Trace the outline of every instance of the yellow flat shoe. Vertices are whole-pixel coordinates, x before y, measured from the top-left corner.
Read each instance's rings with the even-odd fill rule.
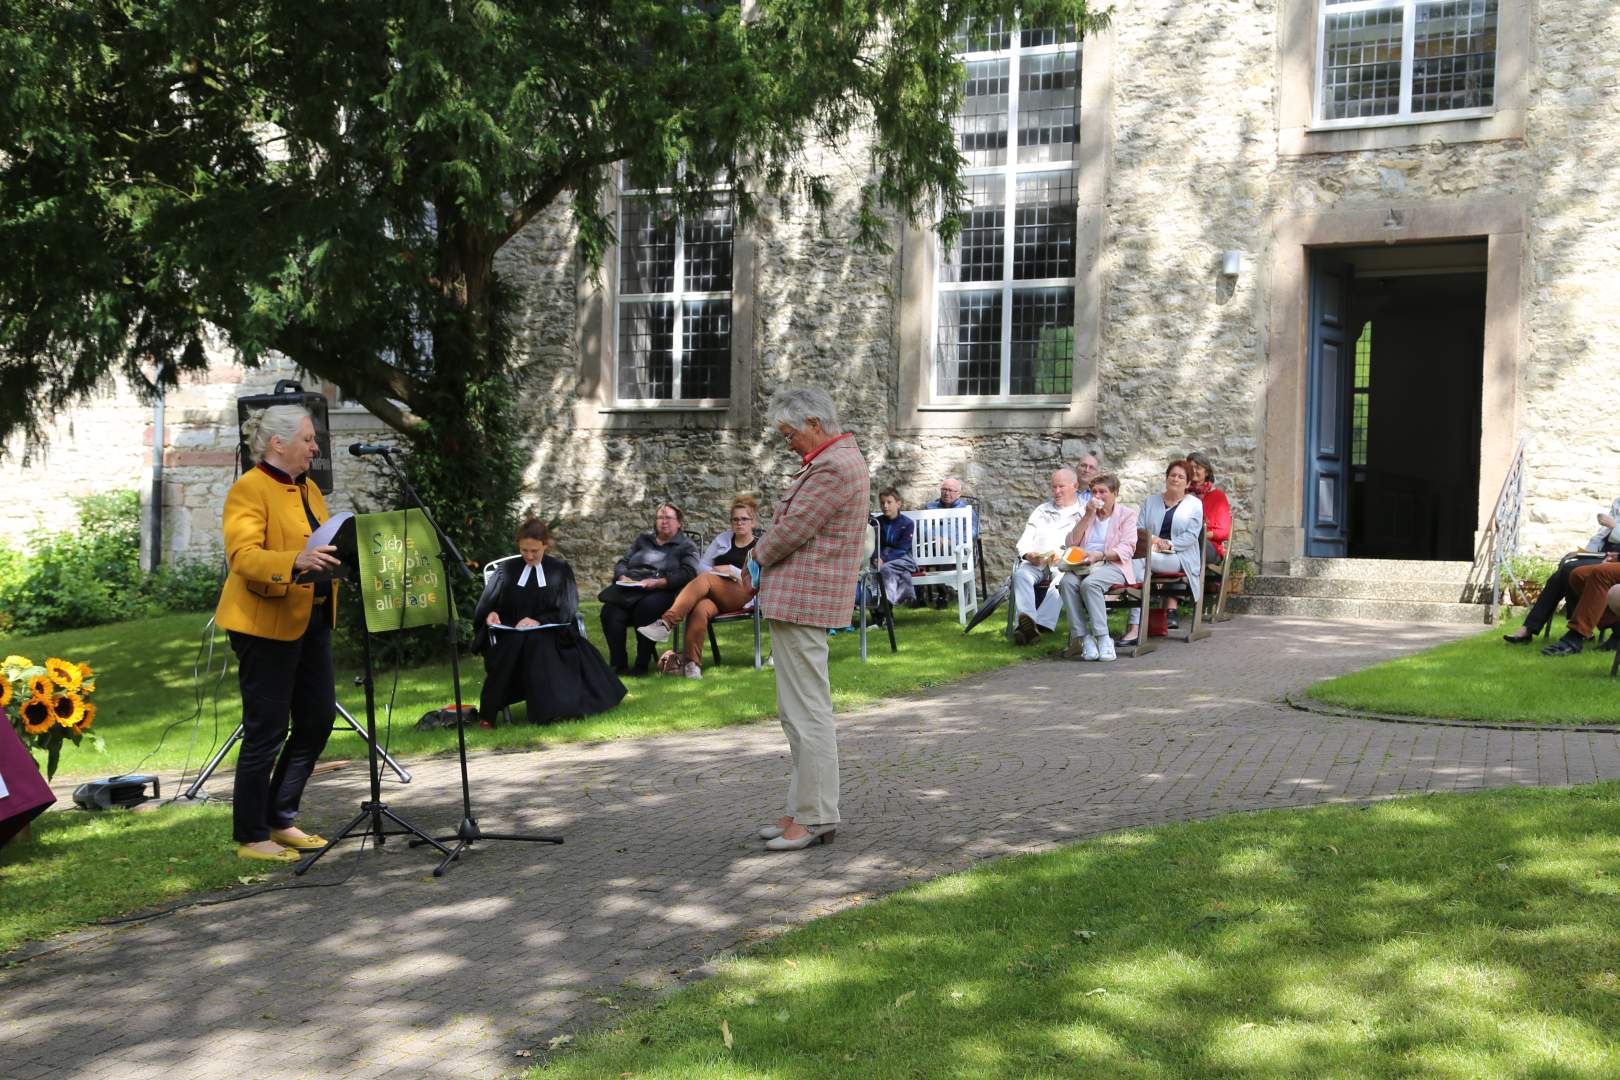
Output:
[[[298,852],[289,848],[284,848],[274,852],[265,852],[246,845],[238,845],[237,854],[240,858],[277,863],[289,863],[298,861],[301,857]]]
[[[270,839],[286,848],[300,851],[317,850],[326,847],[328,842],[323,838],[317,835],[307,834],[301,837],[284,836],[272,831]]]

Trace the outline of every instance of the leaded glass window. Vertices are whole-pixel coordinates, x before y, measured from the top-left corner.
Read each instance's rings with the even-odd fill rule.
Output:
[[[1432,119],[1444,114],[1480,114],[1494,108],[1499,0],[1320,0],[1317,121],[1331,125],[1350,125],[1409,119]]]
[[[730,397],[732,287],[734,215],[729,195],[716,191],[709,206],[691,215],[673,215],[658,191],[622,190],[619,199],[616,370],[616,397],[629,402],[714,401]]]
[[[1077,157],[1081,48],[1072,28],[1011,28],[993,21],[964,32],[956,42],[966,70],[964,103],[954,122],[964,167],[965,199],[957,209],[962,231],[950,250],[941,253],[937,274],[933,393],[936,398],[1066,397],[1072,392],[1077,218]]]

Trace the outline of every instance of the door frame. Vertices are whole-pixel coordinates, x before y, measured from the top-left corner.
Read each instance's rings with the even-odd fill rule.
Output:
[[[1303,556],[1309,376],[1311,250],[1439,240],[1487,239],[1486,319],[1482,365],[1480,462],[1477,537],[1492,514],[1496,496],[1511,463],[1522,407],[1518,390],[1520,358],[1522,354],[1525,208],[1519,200],[1502,198],[1455,204],[1382,205],[1360,209],[1281,215],[1272,220],[1270,251],[1270,329],[1266,363],[1265,422],[1259,559],[1265,571],[1284,572],[1289,560]]]

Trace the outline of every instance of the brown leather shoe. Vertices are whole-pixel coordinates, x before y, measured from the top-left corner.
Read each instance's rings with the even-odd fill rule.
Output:
[[[1016,645],[1025,646],[1032,644],[1039,638],[1040,631],[1030,615],[1020,614],[1017,618],[1017,625],[1013,640]]]

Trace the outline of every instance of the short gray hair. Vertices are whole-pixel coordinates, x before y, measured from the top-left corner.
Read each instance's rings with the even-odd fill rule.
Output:
[[[1066,476],[1069,482],[1078,486],[1078,474],[1066,465],[1055,470],[1052,475],[1053,480],[1060,476]]]
[[[802,429],[810,418],[817,418],[823,431],[829,434],[842,434],[837,414],[837,408],[828,392],[818,387],[784,387],[773,395],[767,413],[768,421],[773,424],[785,423],[796,429]]]
[[[290,443],[296,436],[303,422],[312,419],[311,413],[303,406],[289,404],[271,406],[247,418],[242,424],[242,434],[255,461],[262,461],[273,437]]]

